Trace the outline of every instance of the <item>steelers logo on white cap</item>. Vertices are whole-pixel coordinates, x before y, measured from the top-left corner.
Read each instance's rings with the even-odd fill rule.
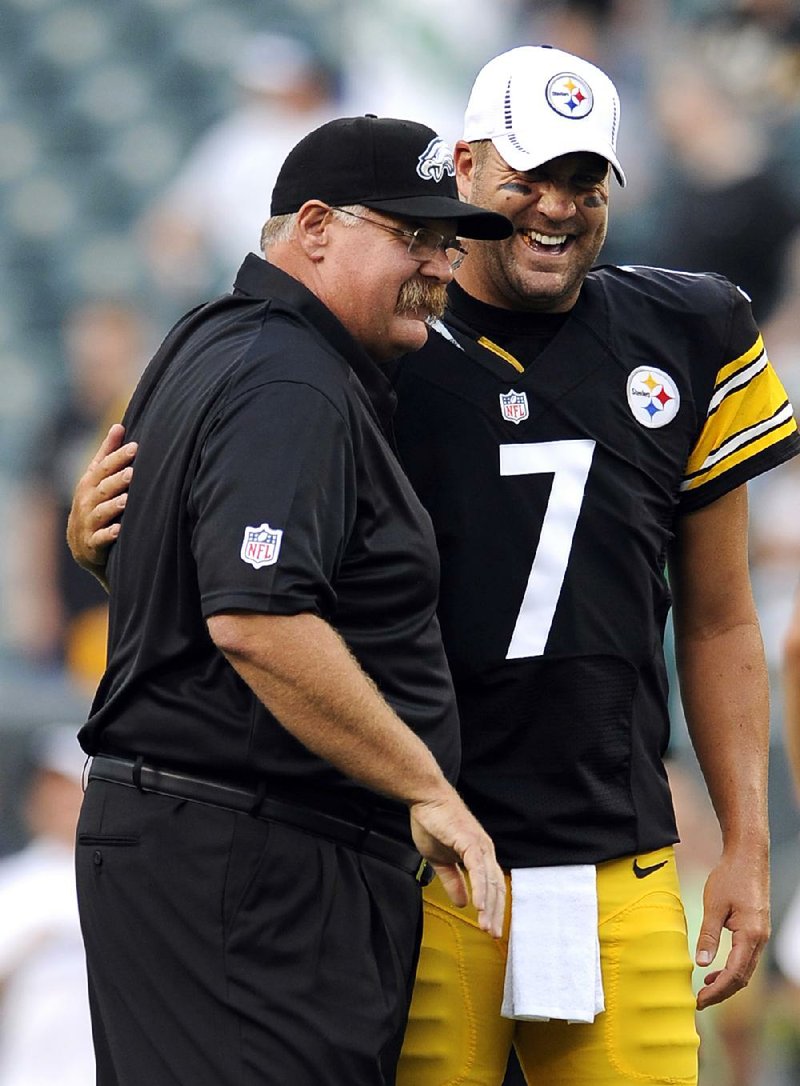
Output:
[[[660,369],[649,367],[638,367],[630,373],[627,382],[627,402],[636,421],[647,428],[653,429],[663,427],[672,421],[677,414],[680,406],[680,396],[677,386],[671,377]]]
[[[552,77],[547,84],[545,94],[546,100],[552,109],[560,115],[572,119],[580,119],[587,116],[592,110],[594,103],[594,95],[587,82],[579,76],[572,73],[563,72]]]

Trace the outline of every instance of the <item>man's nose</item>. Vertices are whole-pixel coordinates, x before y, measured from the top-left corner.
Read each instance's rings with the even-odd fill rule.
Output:
[[[569,218],[575,214],[576,208],[574,194],[566,187],[550,183],[542,186],[537,199],[537,209],[548,218],[557,220]]]
[[[422,274],[429,278],[433,278],[446,285],[450,283],[453,278],[453,273],[446,250],[439,248],[419,266]]]

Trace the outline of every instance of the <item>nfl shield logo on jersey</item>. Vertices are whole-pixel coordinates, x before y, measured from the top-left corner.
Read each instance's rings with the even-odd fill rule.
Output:
[[[256,569],[276,563],[279,555],[283,531],[271,528],[266,522],[258,526],[246,526],[240,553],[242,560],[251,565]]]
[[[525,392],[519,393],[513,390],[509,390],[509,392],[504,394],[500,394],[500,401],[502,416],[505,420],[517,424],[527,419],[529,415],[527,396]]]

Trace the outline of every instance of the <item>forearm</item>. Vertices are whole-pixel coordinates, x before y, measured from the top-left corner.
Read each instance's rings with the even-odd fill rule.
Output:
[[[726,848],[744,840],[767,852],[767,775],[769,740],[769,695],[767,670],[748,568],[747,492],[744,486],[680,520],[670,559],[670,578],[673,591],[676,655],[683,703],[689,730],[720,824]]]
[[[331,626],[313,615],[273,616],[236,614],[213,616],[209,621],[211,636],[241,677],[282,725],[304,745],[362,785],[409,805],[445,796],[452,791],[428,747],[399,719]]]
[[[684,636],[678,639],[678,667],[683,705],[691,738],[720,824],[724,847],[745,846],[765,863],[768,852],[767,784],[769,740],[769,698],[767,673],[758,623],[753,612],[752,618],[727,628]]]
[[[670,557],[670,577],[674,600],[676,655],[687,724],[722,832],[722,856],[709,874],[703,893],[703,918],[695,952],[697,964],[710,965],[717,954],[722,927],[732,932],[731,950],[722,968],[709,972],[697,997],[698,1009],[722,1002],[749,982],[769,933],[769,833],[767,813],[767,781],[769,738],[769,704],[767,671],[748,571],[747,494],[744,485],[680,520]]]

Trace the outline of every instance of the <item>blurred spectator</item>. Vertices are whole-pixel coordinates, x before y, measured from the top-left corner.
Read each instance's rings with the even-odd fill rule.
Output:
[[[236,109],[201,138],[176,178],[144,216],[139,226],[148,264],[159,288],[177,303],[192,303],[218,290],[227,290],[245,254],[259,249],[261,227],[268,216],[270,192],[285,154],[305,135],[337,114],[334,78],[329,67],[311,46],[289,36],[267,33],[254,36],[244,50],[233,75],[242,99]]]
[[[663,24],[665,13],[661,0],[521,0],[520,30],[524,39],[533,43],[549,44],[581,56],[604,69],[609,68],[616,84],[619,79],[624,85],[641,79],[643,66],[647,64],[648,42]],[[627,98],[625,94],[625,123],[628,123]]]
[[[77,742],[77,727],[62,725],[36,735],[32,743],[33,766],[24,803],[31,841],[23,850],[0,861],[0,1086],[89,1086],[95,1079],[84,953],[78,918],[74,869],[74,835],[82,796],[81,773],[85,757]]]
[[[725,275],[751,295],[755,319],[763,326],[781,299],[785,286],[791,243],[800,221],[797,197],[789,195],[772,165],[769,132],[754,113],[745,109],[740,95],[732,93],[725,77],[711,62],[707,50],[685,47],[668,51],[657,78],[655,108],[664,139],[664,157],[661,181],[652,198],[654,233],[649,249],[643,252],[646,262],[693,272],[714,271]]]
[[[76,678],[93,687],[104,667],[107,607],[105,593],[90,575],[74,565],[65,542],[65,527],[74,487],[103,431],[112,421],[118,421],[148,354],[147,327],[141,314],[129,306],[111,301],[96,301],[78,306],[69,316],[63,333],[68,392],[34,439],[30,461],[23,476],[13,576],[11,580],[11,632],[16,650],[36,665],[66,666]]]
[[[351,0],[342,7],[342,45],[343,113],[348,116],[366,112],[418,120],[432,127],[451,145],[462,136],[465,98],[478,70],[493,56],[525,40],[518,37],[521,0],[436,0],[406,0],[401,4],[393,0]]]
[[[727,3],[688,5],[697,11],[683,11],[684,24],[677,23],[663,35],[661,49],[652,66],[653,99],[652,116],[661,147],[653,162],[653,186],[644,218],[640,250],[632,254],[636,261],[694,271],[716,271],[725,275],[751,295],[755,317],[761,326],[791,297],[793,249],[800,224],[800,187],[797,183],[797,163],[787,170],[787,156],[800,153],[800,123],[798,119],[798,38],[800,27],[796,5],[773,0],[731,0]]]

